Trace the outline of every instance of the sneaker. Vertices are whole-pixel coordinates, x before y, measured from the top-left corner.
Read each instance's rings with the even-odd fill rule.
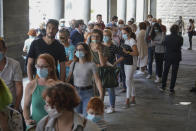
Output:
[[[146,73],[144,72],[143,72],[139,70],[139,72],[138,70],[136,74],[139,75],[144,75]]]
[[[122,106],[123,109],[127,109],[130,108],[130,104],[124,104],[126,105]]]
[[[130,104],[131,105],[133,106],[136,105],[136,101],[131,101]]]
[[[175,91],[174,90],[170,90],[169,95],[174,95],[175,93]]]
[[[196,88],[194,87],[189,91],[192,92],[196,92]]]
[[[147,75],[146,79],[151,79],[151,75],[149,75],[151,74]]]
[[[125,93],[126,91],[125,87],[124,89],[121,90],[120,93]]]
[[[164,90],[166,89],[161,86],[159,88],[159,90],[162,92],[166,91]]]
[[[157,76],[156,75],[156,80],[153,82],[158,83],[162,82],[161,81],[161,78]]]
[[[192,50],[191,46],[189,49],[188,47],[188,50]]]
[[[110,107],[108,108],[107,108],[105,112],[108,114],[114,113],[115,112],[115,108]]]
[[[119,88],[123,88],[123,82],[120,82],[119,84]]]

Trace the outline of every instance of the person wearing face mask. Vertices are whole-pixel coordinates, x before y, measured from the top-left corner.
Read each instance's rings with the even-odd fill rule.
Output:
[[[55,62],[54,58],[51,55],[47,54],[42,54],[38,57],[36,67],[37,77],[33,80],[28,83],[25,90],[24,103],[24,109],[23,113],[27,127],[27,129],[34,128],[35,128],[36,124],[45,116],[47,115],[47,113],[44,109],[45,102],[41,96],[44,89],[51,83],[55,81],[59,81],[57,79]],[[32,115],[30,112],[30,108],[32,105]]]
[[[118,17],[117,16],[113,16],[112,19],[112,21],[107,24],[106,27],[113,27],[111,26],[115,24],[116,25],[117,25],[118,19]]]
[[[121,32],[117,25],[112,25],[112,39],[115,45],[120,46]]]
[[[80,102],[80,98],[77,93],[73,86],[67,83],[59,82],[57,82],[52,85],[44,90],[42,96],[45,101],[46,105],[45,104],[45,109],[48,113],[48,115],[43,118],[38,124],[36,128],[36,131],[99,131],[99,129],[97,125],[91,121],[82,116],[76,112],[75,113],[74,108],[78,106]]]
[[[36,36],[36,34],[37,34],[35,29],[30,29],[28,33],[26,33],[30,36],[29,37],[26,41],[25,39],[23,50],[23,52],[24,52],[28,53],[30,48],[31,43],[35,40]]]
[[[22,75],[22,71],[19,62],[11,58],[6,56],[7,49],[8,49],[4,40],[0,36],[0,78],[3,79],[10,90],[13,96],[13,101],[11,105],[15,110],[21,111],[21,103],[23,92]]]
[[[150,13],[147,17],[147,20],[151,25],[153,17]]]
[[[75,25],[76,21],[77,20],[73,19],[69,22],[70,27],[68,29],[70,33],[75,29]]]
[[[106,121],[104,119],[104,105],[103,101],[99,98],[97,97],[93,97],[93,99],[92,97],[88,103],[87,107],[87,111],[88,115],[87,114],[87,119],[92,121],[92,122],[96,123],[101,131],[107,131],[107,126],[108,126]]]
[[[151,21],[152,21],[152,18],[150,22],[145,22],[147,23],[146,35],[145,36],[145,40],[148,46],[148,74],[146,78],[147,79],[151,79],[152,75],[152,65],[154,60],[155,52],[155,46],[152,42],[152,34],[154,33],[153,30],[153,25]],[[150,24],[149,26],[148,23]],[[155,18],[154,20],[156,20]]]
[[[84,42],[84,33],[86,26],[85,28],[84,21],[82,20],[76,20],[75,27],[75,29],[70,33],[70,37],[72,45],[77,46],[77,43],[82,42]]]
[[[154,44],[155,48],[155,53],[156,69],[156,78],[154,82],[157,83],[161,82],[161,79],[163,71],[163,63],[164,59],[165,47],[163,43],[163,42],[165,38],[165,34],[166,33],[162,32],[161,27],[158,23],[155,23],[152,29],[151,40],[152,38],[151,42],[153,46]]]
[[[74,81],[73,83],[81,99],[81,101],[79,105],[77,106],[76,111],[79,113],[83,114],[83,116],[86,116],[87,114],[86,110],[87,104],[91,97],[93,97],[93,84],[92,82],[94,77],[96,85],[100,95],[100,98],[103,99],[103,95],[102,86],[100,79],[97,72],[96,66],[92,61],[91,53],[89,48],[87,44],[83,43],[78,43],[75,54],[75,61],[70,65],[70,69],[69,76],[67,80],[69,82],[72,75],[73,75],[73,79]]]
[[[90,42],[90,38],[92,31],[94,27],[94,23],[93,22],[89,22],[88,24],[88,28],[84,35],[85,41],[85,43],[89,44]]]
[[[107,29],[106,28],[103,32],[103,44],[107,47],[109,48],[109,54],[108,61],[111,66],[115,66],[122,61],[123,61],[124,57],[123,59],[124,54],[122,48],[119,46],[114,45],[114,42],[112,40],[112,34],[111,30]],[[111,88],[107,88],[107,89],[109,93],[110,106],[106,111],[106,113],[111,113],[115,112],[115,88],[113,87]],[[121,56],[117,59],[116,60],[116,55]],[[106,89],[104,87],[104,95]]]
[[[66,56],[67,57],[67,61],[65,62],[66,70],[66,77],[67,77],[69,73],[69,69],[70,65],[72,62],[74,58],[74,54],[75,48],[74,46],[70,44],[69,37],[70,39],[70,34],[68,30],[64,28],[60,30],[59,33],[59,38],[61,43],[64,47]],[[59,73],[60,71],[60,65],[59,63],[57,67],[58,71]]]
[[[192,50],[192,38],[194,34],[195,28],[194,24],[194,20],[193,19],[189,19],[189,24],[190,24],[188,28],[188,33],[190,48],[189,46],[188,50]]]
[[[136,37],[135,33],[132,32],[131,28],[127,26],[122,29],[122,36],[124,40],[125,40],[124,45],[126,45],[123,50],[124,53],[127,54],[124,61],[124,67],[126,78],[126,88],[127,86],[126,95],[126,99],[125,106],[122,108],[129,108],[130,106],[130,96],[131,98],[131,105],[135,105],[136,104],[135,97],[135,93],[134,78],[134,72],[136,71],[137,65],[137,58],[139,54],[138,51],[136,41]]]
[[[91,36],[90,51],[91,49],[92,59],[94,63],[95,63],[97,67],[104,66],[106,65],[109,55],[109,48],[105,46],[102,44],[103,36],[103,32],[101,30],[95,29],[92,32]]]
[[[122,29],[125,25],[124,20],[120,19],[118,22],[118,26],[121,31]]]

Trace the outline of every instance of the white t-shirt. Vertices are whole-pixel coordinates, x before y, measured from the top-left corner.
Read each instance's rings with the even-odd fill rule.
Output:
[[[32,41],[33,42],[35,39],[35,37],[32,37],[28,38],[26,41],[25,39],[24,46],[26,49],[28,54]]]
[[[136,41],[132,38],[130,39],[128,41],[128,38],[125,42],[125,45],[128,45],[132,47],[135,45],[136,45]],[[137,66],[137,56],[133,56],[133,65]]]
[[[0,78],[3,79],[6,84],[10,90],[13,96],[13,104],[15,103],[16,97],[16,92],[15,81],[22,81],[22,72],[19,62],[11,58],[7,57],[6,58],[6,64],[4,68],[0,73]]]

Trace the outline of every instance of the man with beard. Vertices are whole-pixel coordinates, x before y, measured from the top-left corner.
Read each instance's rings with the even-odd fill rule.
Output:
[[[58,27],[59,23],[57,20],[51,19],[49,20],[48,21],[46,27],[46,36],[43,37],[43,38],[33,41],[33,43],[32,43],[28,54],[28,58],[27,71],[28,77],[30,81],[33,80],[33,74],[35,74],[34,70],[32,69],[35,69],[35,62],[39,55],[42,54],[47,53],[53,56],[55,60],[57,66],[58,62],[60,65],[60,71],[59,76],[60,80],[65,81],[65,65],[66,57],[63,45],[59,43],[60,42],[55,39],[56,34],[58,31]]]

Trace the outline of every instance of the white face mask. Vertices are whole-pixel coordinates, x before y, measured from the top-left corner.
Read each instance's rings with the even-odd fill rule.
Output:
[[[49,116],[49,117],[56,118],[60,116],[62,114],[57,112],[59,111],[56,110],[56,108],[51,108],[51,106],[45,105],[45,107],[44,107]]]

